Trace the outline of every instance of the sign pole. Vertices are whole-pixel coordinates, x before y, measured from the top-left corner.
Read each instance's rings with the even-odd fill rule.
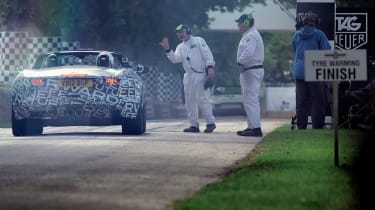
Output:
[[[333,111],[332,115],[334,134],[334,165],[338,167],[339,165],[339,139],[338,135],[339,123],[339,114],[338,103],[339,99],[338,95],[339,81],[367,81],[367,59],[366,50],[360,50],[352,50],[348,51],[344,50],[309,50],[305,51],[305,81],[332,81],[333,95]]]
[[[338,85],[339,81],[333,81],[333,117],[334,135],[334,164],[337,168],[339,165],[339,146],[338,127]]]

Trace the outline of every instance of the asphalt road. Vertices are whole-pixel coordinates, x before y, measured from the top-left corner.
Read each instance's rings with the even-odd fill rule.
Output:
[[[141,136],[120,136],[121,126],[95,127],[46,127],[42,136],[22,137],[12,137],[10,129],[0,129],[0,210],[54,210],[58,209],[111,210],[123,209],[136,210],[158,210],[171,209],[174,202],[190,196],[206,185],[218,181],[242,159],[247,157],[252,150],[262,139],[258,137],[242,137],[235,135],[236,131],[245,128],[245,118],[237,117],[217,118],[217,129],[213,134],[195,133],[184,133],[180,131],[186,126],[185,120],[148,121],[147,127],[147,133]],[[289,122],[283,119],[263,119],[262,125],[264,134],[268,133],[278,126]],[[202,124],[201,130],[205,129]]]

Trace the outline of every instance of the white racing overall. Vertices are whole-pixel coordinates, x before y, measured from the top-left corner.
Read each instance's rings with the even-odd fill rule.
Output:
[[[214,66],[214,62],[211,50],[209,48],[204,39],[200,37],[195,37],[191,36],[189,40],[181,43],[177,46],[175,52],[171,51],[167,55],[168,59],[173,63],[182,63],[185,72],[183,80],[185,100],[186,108],[190,125],[199,128],[198,106],[200,108],[207,124],[215,124],[215,118],[212,112],[212,105],[210,101],[210,89],[204,90],[204,83],[207,76],[205,68],[210,65]]]
[[[241,72],[240,76],[241,94],[242,100],[247,117],[247,128],[260,128],[261,126],[260,108],[259,99],[259,93],[261,85],[264,75],[264,71],[263,66],[259,68],[249,69]],[[237,54],[237,62],[242,65],[244,69],[256,66],[262,65],[264,58],[264,47],[262,37],[256,29],[252,27],[248,31],[244,32],[242,37],[239,43]]]

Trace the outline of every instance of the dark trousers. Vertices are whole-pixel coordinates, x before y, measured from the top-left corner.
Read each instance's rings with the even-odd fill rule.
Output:
[[[312,126],[315,129],[319,129],[324,127],[325,114],[326,108],[325,100],[324,83],[322,82],[305,82],[307,81],[296,79],[296,107],[297,125],[298,129],[307,129],[308,117],[311,114]]]

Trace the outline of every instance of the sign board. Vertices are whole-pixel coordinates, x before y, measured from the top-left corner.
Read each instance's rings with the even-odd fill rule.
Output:
[[[359,81],[363,81],[367,80],[367,59],[366,50],[310,50],[305,52],[305,80],[308,81]]]
[[[367,13],[336,13],[336,24],[335,43],[335,47],[338,49],[349,50],[353,49],[357,49],[367,44],[368,40],[367,28],[368,24],[368,18]]]

